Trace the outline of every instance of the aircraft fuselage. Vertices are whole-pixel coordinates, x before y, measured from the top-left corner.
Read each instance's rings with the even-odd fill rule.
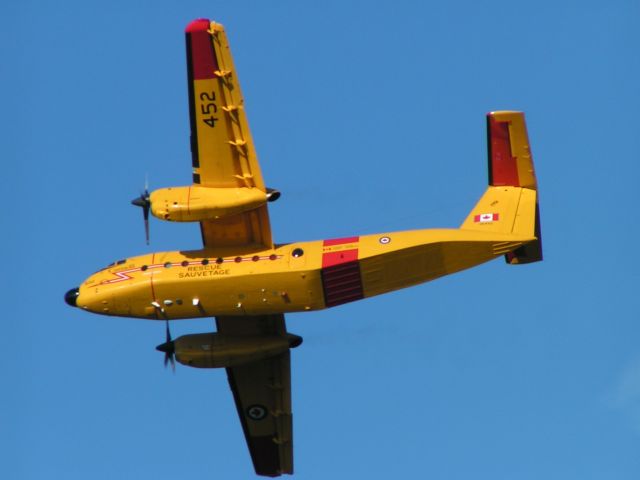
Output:
[[[483,263],[516,248],[530,239],[479,231],[452,229],[429,229],[279,245],[269,250],[226,248],[207,250],[161,252],[134,257],[116,263],[92,275],[81,285],[76,302],[78,307],[100,314],[151,319],[178,319],[230,315],[242,316],[318,310],[365,298],[421,283]]]

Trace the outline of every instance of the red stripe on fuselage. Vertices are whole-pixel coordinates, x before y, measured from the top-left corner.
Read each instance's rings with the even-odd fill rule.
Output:
[[[363,287],[358,256],[359,236],[334,239],[323,240],[323,248],[321,276],[325,303],[327,307],[331,307],[364,298]]]
[[[323,254],[322,261],[322,268],[330,267],[344,263],[358,260],[358,249],[353,249],[337,252],[331,252]]]
[[[355,243],[359,241],[359,236],[354,236],[356,237],[350,237],[334,239],[328,239],[323,241],[323,246],[332,246],[350,243]]]
[[[334,239],[323,240],[323,248],[328,251],[323,251],[322,260],[322,268],[324,268],[358,260],[358,248],[359,236]],[[351,244],[356,244],[350,248],[340,249],[340,245],[348,245]]]

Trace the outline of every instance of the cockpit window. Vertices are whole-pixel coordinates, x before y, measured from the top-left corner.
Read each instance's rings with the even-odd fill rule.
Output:
[[[122,260],[115,261],[109,264],[105,267],[95,272],[96,273],[98,273],[105,270],[115,266],[117,265],[121,265],[125,263],[126,263],[126,259],[122,259]]]
[[[115,261],[106,266],[105,269],[108,268],[110,268],[117,265],[121,265],[125,263],[126,263],[126,259],[121,260]]]
[[[127,262],[126,258],[121,260],[115,261],[107,265],[106,267],[102,268],[95,272],[96,273],[98,273],[108,269],[117,265],[121,265]]]

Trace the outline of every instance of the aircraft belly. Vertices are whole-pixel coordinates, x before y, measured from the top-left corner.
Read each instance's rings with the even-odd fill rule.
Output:
[[[164,312],[171,319],[226,315],[254,315],[292,312],[318,309],[323,307],[319,271],[284,271],[270,273],[232,274],[191,278],[179,278],[155,283],[155,293],[158,303],[163,306]]]

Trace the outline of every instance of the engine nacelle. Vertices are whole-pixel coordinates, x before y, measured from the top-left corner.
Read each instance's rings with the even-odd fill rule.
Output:
[[[290,348],[294,348],[301,344],[302,338],[293,334],[265,336],[246,336],[228,335],[217,333],[203,333],[182,336],[173,341],[176,359],[182,364],[198,368],[220,368],[231,367],[261,360],[284,353]]]
[[[229,188],[207,187],[195,185],[191,186],[163,188],[153,191],[150,196],[151,211],[154,216],[162,220],[182,222],[193,222],[221,218],[257,208],[269,200],[269,193],[256,188]]]

